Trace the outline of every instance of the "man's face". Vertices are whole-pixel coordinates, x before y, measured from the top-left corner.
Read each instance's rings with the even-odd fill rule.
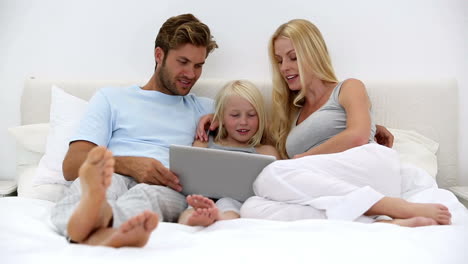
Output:
[[[187,95],[202,73],[202,69],[206,56],[206,47],[202,46],[198,47],[191,44],[184,44],[178,48],[170,50],[165,55],[162,49],[158,48],[161,53],[159,57],[157,72],[157,80],[160,92],[171,95],[180,95],[182,96]],[[158,61],[158,50],[156,52],[156,58]]]

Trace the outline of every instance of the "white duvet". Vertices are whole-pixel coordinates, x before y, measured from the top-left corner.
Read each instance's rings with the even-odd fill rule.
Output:
[[[259,175],[253,185],[256,196],[249,198],[244,204],[241,210],[242,217],[276,220],[321,219],[354,221],[366,223],[375,222],[375,218],[362,215],[384,196],[400,197],[411,201],[425,203],[458,203],[451,192],[437,189],[436,181],[425,171],[410,164],[401,163],[398,154],[395,150],[376,144],[367,144],[362,146],[354,148],[338,153],[323,155],[313,155],[297,159],[277,161],[267,166]],[[428,195],[420,199],[414,195],[423,191],[432,189],[438,191],[434,198]]]
[[[468,263],[468,211],[451,192],[438,188],[434,180],[427,173],[402,166],[400,183],[402,197],[412,202],[441,203],[447,206],[452,214],[452,226],[431,226],[411,228],[382,223],[365,223],[337,220],[312,219],[286,222],[243,218],[234,220],[217,222],[208,228],[191,227],[170,223],[160,223],[157,229],[153,232],[147,245],[143,248],[122,248],[118,249],[70,244],[61,236],[56,233],[50,221],[50,213],[54,203],[48,201],[18,197],[0,198],[0,263],[58,263],[62,264],[115,263],[135,264],[140,263],[248,263],[390,263],[450,263],[457,264]],[[292,215],[291,211],[285,210],[281,213]]]
[[[49,215],[53,202],[17,197],[0,198],[1,223],[0,228],[0,263],[81,263],[215,263],[219,262],[236,263],[423,263],[468,263],[468,212],[449,192],[431,187],[412,196],[411,200],[443,201],[450,209],[453,215],[453,226],[433,226],[410,228],[381,223],[369,224],[345,221],[327,220],[306,220],[287,222],[265,220],[243,219],[218,222],[207,228],[190,227],[171,223],[161,223],[153,233],[147,245],[143,249],[131,248],[116,249],[103,247],[94,247],[67,243],[63,237],[55,233],[49,219]]]

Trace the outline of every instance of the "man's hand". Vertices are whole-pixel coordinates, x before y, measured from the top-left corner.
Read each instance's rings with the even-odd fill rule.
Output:
[[[392,148],[394,140],[394,137],[388,129],[383,126],[379,125],[376,125],[376,129],[375,140],[378,144],[386,146],[390,148]]]
[[[155,159],[146,157],[137,157],[119,156],[115,156],[116,163],[115,168],[115,172],[120,174],[129,176],[134,178],[137,182],[150,184],[157,185],[167,186],[175,190],[180,192],[182,190],[182,186],[180,185],[178,177],[161,163],[161,162]]]

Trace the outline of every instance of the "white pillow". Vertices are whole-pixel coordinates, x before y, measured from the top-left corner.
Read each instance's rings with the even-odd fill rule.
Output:
[[[50,117],[50,129],[47,141],[45,153],[39,163],[33,182],[35,185],[56,183],[61,184],[67,184],[71,183],[64,179],[62,171],[62,164],[69,145],[70,138],[77,129],[82,116],[87,106],[87,102],[84,100],[71,95],[54,85],[52,87]]]
[[[41,124],[36,124],[26,125],[8,128],[9,133],[16,139],[16,177],[18,184],[18,196],[22,196],[21,190],[23,181],[20,179],[25,170],[32,168],[36,168],[45,151],[49,127],[49,123],[43,123]],[[32,177],[28,184],[32,185]]]
[[[18,191],[18,196],[37,199],[46,200],[53,202],[59,201],[63,196],[67,187],[61,184],[49,184],[33,185],[33,180],[36,175],[37,167],[31,167],[33,168],[28,168],[18,175]]]
[[[436,155],[439,145],[438,143],[414,131],[409,130],[389,129],[389,130],[394,136],[394,143],[393,147],[399,154],[401,162],[411,164],[424,170],[435,179],[436,177],[438,168],[437,163],[437,157]]]
[[[12,127],[8,128],[9,133],[15,138],[16,142],[22,146],[26,150],[37,153],[41,153],[41,154],[45,153],[46,144],[47,138],[49,131],[49,123],[42,123],[36,124],[27,125]]]

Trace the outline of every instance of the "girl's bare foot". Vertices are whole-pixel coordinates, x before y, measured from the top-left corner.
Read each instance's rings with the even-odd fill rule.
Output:
[[[417,227],[433,225],[437,225],[438,223],[434,219],[427,217],[422,217],[418,216],[420,217],[414,217],[407,219],[396,219],[388,221],[379,221],[381,222],[390,223],[402,226],[409,227]]]
[[[188,203],[188,204],[194,208],[192,213],[188,216],[186,224],[192,226],[208,226],[220,219],[219,211],[216,205],[212,200],[201,195],[190,195],[186,198]]]
[[[89,152],[85,161],[79,169],[79,176],[82,192],[81,200],[70,218],[67,228],[68,235],[73,241],[80,242],[84,241],[92,232],[99,228],[107,227],[112,217],[112,210],[106,199],[106,189],[110,186],[112,177],[114,170],[114,160],[111,152],[104,147],[100,146],[94,148]]]
[[[141,247],[145,246],[152,232],[158,226],[158,215],[150,211],[144,211],[144,212],[132,218],[125,222],[118,228],[104,228],[100,229],[91,235],[89,239],[85,241],[85,244],[94,245],[99,245],[113,247],[117,248],[122,247]]]

